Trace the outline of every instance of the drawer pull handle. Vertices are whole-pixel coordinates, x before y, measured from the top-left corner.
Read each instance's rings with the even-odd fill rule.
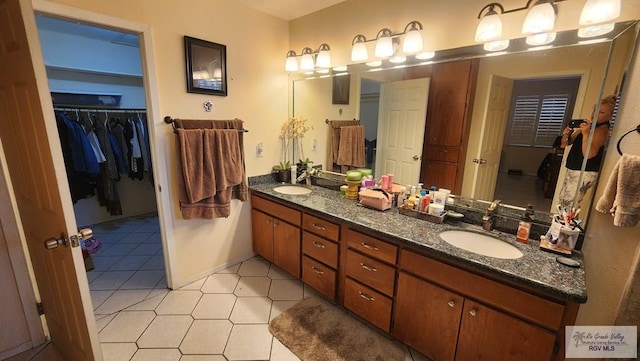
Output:
[[[316,223],[311,224],[313,225],[313,227],[319,230],[324,230],[322,231],[326,230],[325,226],[316,224]]]
[[[476,317],[477,313],[478,312],[474,309],[473,309],[469,311],[469,313],[472,317]]]
[[[316,247],[321,248],[325,248],[325,245],[322,244],[316,241],[313,241],[312,244]]]
[[[452,308],[455,306],[455,302],[452,300],[448,302],[448,306]]]
[[[375,301],[375,298],[367,295],[359,291],[358,294],[359,292],[360,297],[366,300],[371,302]]]
[[[366,270],[372,272],[376,272],[379,270],[375,269],[377,268],[371,267],[363,263],[360,263],[361,267]]]
[[[318,274],[323,275],[324,273],[323,271],[318,269],[314,266],[310,267],[312,268],[312,271]]]
[[[375,246],[372,246],[364,242],[361,242],[361,245],[366,248],[372,250],[376,251],[380,250]]]

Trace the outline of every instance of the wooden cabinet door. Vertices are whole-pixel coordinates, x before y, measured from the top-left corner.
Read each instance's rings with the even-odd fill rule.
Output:
[[[273,262],[273,237],[274,227],[273,218],[262,212],[252,209],[252,221],[253,247],[254,251],[271,262]]]
[[[423,182],[426,187],[430,187],[431,185],[435,185],[439,188],[444,188],[452,190],[456,189],[456,182],[458,171],[458,163],[454,163],[439,161],[429,160],[425,163],[427,164],[426,171],[423,171]]]
[[[454,359],[461,315],[463,307],[464,298],[458,294],[453,293],[403,272],[400,272],[395,303],[394,324],[392,333],[396,338],[419,351],[429,358],[435,361],[449,361]]]
[[[554,349],[555,335],[549,332],[503,313],[466,299],[463,312],[456,357],[456,361],[477,360],[524,360],[533,361],[542,360],[546,361],[550,360]]]
[[[273,263],[285,270],[297,278],[300,278],[300,264],[301,244],[300,229],[285,222],[280,220],[274,219],[275,225],[273,229]]]

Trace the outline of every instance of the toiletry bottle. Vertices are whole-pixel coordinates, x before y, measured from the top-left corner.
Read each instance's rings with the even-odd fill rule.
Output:
[[[290,178],[291,182],[291,184],[297,184],[296,180],[297,180],[298,175],[297,174],[297,167],[296,165],[292,165],[290,169],[291,174]]]
[[[420,209],[422,195],[421,194],[421,190],[420,192],[416,191],[416,196],[413,209],[416,211],[419,211]]]
[[[409,209],[414,209],[416,200],[416,186],[411,186],[410,196],[409,197],[407,201],[407,205]]]
[[[533,220],[533,216],[534,212],[532,204],[528,204],[525,212],[519,224],[517,232],[517,241],[524,243],[528,243],[529,235],[531,227],[531,221]]]
[[[421,202],[419,211],[425,213],[428,211],[428,207],[430,203],[430,198],[426,190],[423,189],[421,192],[422,196],[421,198]]]

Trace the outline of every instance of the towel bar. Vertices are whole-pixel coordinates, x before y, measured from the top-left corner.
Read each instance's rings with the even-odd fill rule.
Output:
[[[164,118],[164,122],[167,124],[171,124],[175,132],[176,127],[175,126],[175,119],[174,119],[169,116],[165,116]],[[238,132],[244,133],[249,132],[247,129],[238,129]]]
[[[635,131],[639,133],[640,135],[640,123],[637,127],[628,131],[620,137],[616,145],[618,153],[621,155],[623,154],[620,147],[622,139],[628,135],[629,134]]]

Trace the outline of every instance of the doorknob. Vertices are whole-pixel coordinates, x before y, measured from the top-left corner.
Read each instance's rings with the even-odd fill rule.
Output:
[[[474,163],[483,164],[487,163],[487,160],[485,159],[481,159],[483,158],[477,159],[477,158],[472,160]]]
[[[421,158],[417,155],[415,155],[411,158],[415,161],[417,161]]]
[[[83,229],[79,230],[77,235],[73,235],[67,238],[63,232],[59,238],[50,238],[44,241],[44,245],[46,249],[51,250],[56,248],[61,245],[68,247],[70,242],[71,247],[77,247],[81,244],[79,242],[82,240],[87,239],[92,237],[93,233],[92,229],[88,228]]]

